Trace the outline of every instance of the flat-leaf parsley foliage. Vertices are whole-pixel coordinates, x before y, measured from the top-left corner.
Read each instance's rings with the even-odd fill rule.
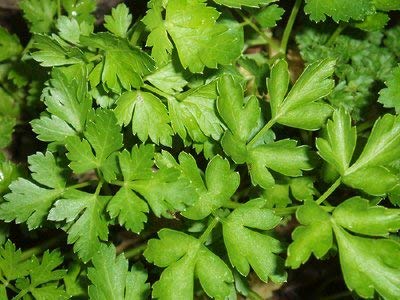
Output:
[[[239,293],[250,299],[262,298],[245,282],[252,271],[263,282],[285,283],[291,269],[297,269],[313,256],[322,260],[336,256],[348,290],[364,298],[400,299],[400,118],[397,114],[400,110],[400,24],[394,19],[389,23],[393,11],[400,9],[400,1],[295,0],[291,11],[285,12],[286,3],[268,0],[149,0],[145,14],[139,17],[123,3],[113,8],[100,28],[94,16],[96,0],[20,0],[20,7],[32,35],[29,45],[23,46],[17,36],[0,27],[0,185],[0,299],[67,299],[73,297],[96,299],[145,299],[149,298],[183,300],[206,296],[217,299],[235,299]],[[51,251],[47,249],[54,241],[21,252],[9,238],[9,228],[20,231],[20,226],[41,236],[50,229],[55,230],[72,246]],[[25,171],[10,160],[20,125],[28,121],[45,150],[28,156]],[[277,227],[284,227],[292,217],[298,221],[289,241]],[[135,239],[122,241],[116,230],[135,233]],[[303,14],[296,37],[290,35],[298,14]],[[303,69],[293,64],[296,59],[306,63]],[[286,56],[288,46],[292,52]]]

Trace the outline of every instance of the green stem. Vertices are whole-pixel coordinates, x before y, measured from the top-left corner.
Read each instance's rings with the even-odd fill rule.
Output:
[[[61,14],[61,0],[57,0],[57,18],[60,18]]]
[[[327,46],[330,46],[336,39],[347,26],[347,24],[345,23],[340,23],[338,27],[336,29],[332,34],[326,43]]]
[[[143,253],[146,248],[147,248],[147,244],[143,244],[141,245],[140,245],[124,252],[124,255],[126,259],[130,259],[135,257]]]
[[[104,183],[104,182],[102,179],[98,184],[95,191],[94,195],[98,196],[100,193],[102,187]]]
[[[242,12],[238,10],[237,12],[244,21],[243,25],[244,24],[249,26],[262,37],[271,48],[272,49],[278,52],[279,52],[280,48],[276,41],[272,38],[265,34],[249,17],[245,16]]]
[[[249,298],[247,299],[254,300],[263,300],[263,299],[258,293],[253,290],[250,289],[247,296]]]
[[[26,250],[22,252],[20,259],[23,261],[28,259],[34,255],[37,256],[37,255],[42,253],[50,248],[52,248],[57,245],[64,239],[64,235],[62,234],[48,240],[41,244]]]
[[[370,120],[366,121],[356,126],[357,133],[360,133],[366,130],[368,130],[373,127],[373,126],[375,122],[375,120]]]
[[[172,96],[148,84],[144,84],[143,87],[143,88],[148,90],[158,95],[167,99],[168,99]]]
[[[216,217],[215,216],[206,229],[200,237],[199,239],[201,243],[203,243],[205,242],[212,231],[218,223],[220,218]]]
[[[341,183],[341,177],[339,177],[331,186],[331,187],[322,194],[316,201],[317,204],[319,205],[325,201],[337,188]]]
[[[11,290],[16,293],[18,293],[19,290],[15,287],[9,282],[5,279],[4,278],[0,278],[1,283],[2,283],[5,288],[9,288]]]
[[[249,147],[254,146],[255,143],[264,136],[267,131],[276,123],[276,119],[274,118],[270,120],[269,120],[265,126],[252,138],[248,144]]]
[[[97,61],[98,60],[102,59],[103,55],[102,57],[102,54],[98,54],[86,60],[89,62]]]
[[[288,21],[285,28],[282,39],[280,49],[282,53],[286,53],[288,41],[292,31],[294,23],[300,8],[302,1],[303,0],[296,0],[296,1],[293,7]]]
[[[229,202],[225,202],[223,205],[223,207],[233,209],[235,209],[241,206],[241,203],[236,202],[232,201],[227,201]]]
[[[303,205],[296,205],[298,206],[294,206],[283,208],[276,208],[274,209],[274,213],[279,216],[283,216],[290,215],[296,212],[298,208],[299,208]]]
[[[26,295],[28,291],[27,289],[24,289],[20,291],[13,299],[13,300],[17,300],[22,298]]]
[[[72,185],[66,188],[68,190],[73,189],[77,189],[89,186],[94,182],[88,181],[80,183],[73,185]]]

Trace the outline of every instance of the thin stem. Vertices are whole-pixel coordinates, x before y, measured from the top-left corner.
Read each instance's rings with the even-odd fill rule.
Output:
[[[331,187],[322,194],[316,201],[317,204],[319,205],[327,199],[337,188],[341,183],[341,177],[339,177],[331,186]]]
[[[143,244],[126,251],[124,251],[124,255],[126,259],[130,259],[135,257],[143,253],[147,247],[147,244]]]
[[[20,291],[13,299],[13,300],[17,300],[22,298],[26,295],[28,291],[27,289],[24,289]]]
[[[85,182],[80,183],[73,185],[72,185],[66,188],[66,189],[70,190],[68,189],[77,189],[89,186],[94,182],[88,181]]]
[[[242,12],[238,10],[237,12],[244,21],[243,23],[244,25],[248,25],[263,38],[266,42],[273,50],[278,51],[279,51],[280,47],[279,46],[274,39],[265,34],[249,17],[245,16]]]
[[[296,212],[298,208],[299,208],[303,205],[296,205],[298,206],[294,206],[283,208],[275,208],[274,211],[275,215],[282,216],[290,215]]]
[[[269,120],[265,126],[254,136],[248,144],[249,147],[254,146],[255,143],[262,138],[269,129],[276,123],[276,118]]]
[[[61,0],[57,0],[57,18],[60,18],[61,14]]]
[[[172,96],[160,90],[159,89],[147,84],[145,84],[144,83],[143,88],[148,90],[158,95],[167,99],[171,97]]]
[[[248,293],[248,299],[253,300],[263,300],[263,299],[258,293],[253,290],[250,289]]]
[[[57,245],[64,239],[64,235],[59,235],[49,240],[48,240],[41,244],[26,250],[22,252],[20,259],[23,261],[28,259],[34,255],[36,256],[51,248],[52,248]]]
[[[18,293],[19,290],[15,287],[9,282],[5,279],[4,278],[0,278],[0,280],[5,288],[9,288],[11,290],[16,293]]]
[[[201,243],[203,243],[205,242],[212,231],[218,223],[220,218],[216,217],[215,216],[206,229],[200,237],[199,239]]]
[[[288,41],[292,31],[294,23],[300,8],[302,1],[303,0],[296,0],[296,1],[293,7],[288,21],[285,28],[281,42],[281,46],[280,48],[282,53],[286,53]]]
[[[100,193],[102,187],[104,183],[105,182],[101,180],[98,184],[95,191],[94,195],[98,196]]]
[[[347,26],[347,24],[341,22],[334,32],[332,34],[326,43],[327,46],[331,45],[341,33]]]
[[[241,206],[241,203],[236,202],[232,201],[227,201],[229,202],[225,202],[223,205],[223,207],[229,208],[231,209],[235,209]]]

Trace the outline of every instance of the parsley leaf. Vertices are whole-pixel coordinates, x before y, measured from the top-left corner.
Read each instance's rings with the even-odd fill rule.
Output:
[[[114,112],[118,120],[119,124],[127,125],[132,122],[132,132],[137,135],[142,142],[145,142],[149,137],[154,143],[158,144],[160,143],[164,145],[171,146],[173,132],[169,124],[170,120],[165,106],[160,99],[151,93],[140,91],[130,91],[124,93],[118,98]]]
[[[279,241],[266,234],[255,231],[258,230],[268,230],[277,226],[282,218],[275,216],[271,210],[261,208],[265,202],[254,200],[248,202],[235,210],[222,222],[224,243],[225,243],[230,261],[234,267],[236,267],[240,274],[247,276],[251,266],[261,280],[266,281],[270,278],[275,282],[282,282],[286,280],[286,274],[283,270],[283,262],[276,253],[283,251]]]
[[[160,267],[167,267],[162,273],[160,279],[153,286],[153,290],[152,297],[159,299],[193,299],[194,277],[198,278],[202,287],[208,296],[219,299],[223,299],[227,297],[233,288],[233,277],[231,271],[222,260],[203,245],[200,240],[194,238],[181,232],[168,229],[163,229],[158,233],[159,239],[152,239],[148,242],[148,246],[144,254],[147,260]]]
[[[332,112],[330,106],[318,100],[328,95],[332,90],[334,86],[334,80],[329,78],[333,73],[335,64],[334,60],[327,59],[322,61],[311,64],[305,69],[286,96],[289,80],[289,74],[287,62],[284,60],[278,60],[273,66],[271,70],[271,75],[268,81],[268,88],[271,99],[271,107],[272,119],[281,124],[288,126],[309,130],[314,130],[320,128],[325,122]]]
[[[382,89],[379,93],[379,95],[378,102],[382,103],[384,107],[391,108],[395,108],[396,113],[399,114],[400,112],[400,94],[399,90],[400,82],[400,66],[397,66],[397,67],[393,69],[391,74],[386,83],[386,88]]]
[[[54,157],[49,151],[44,155],[39,153],[29,157],[30,168],[33,173],[31,177],[38,182],[36,184],[21,177],[10,185],[11,193],[4,196],[5,202],[0,205],[0,217],[7,222],[14,220],[18,223],[26,222],[30,230],[38,227],[43,223],[48,212],[56,199],[60,197],[64,191],[66,180],[64,177],[63,169],[59,166]]]
[[[107,246],[103,243],[98,251],[93,257],[92,262],[94,266],[88,269],[88,278],[93,284],[89,286],[88,291],[90,299],[102,299],[106,300],[111,299],[119,300],[126,299],[134,300],[147,299],[149,284],[145,283],[148,275],[136,265],[133,266],[129,272],[128,267],[128,261],[124,258],[122,254],[116,257],[114,246]]]
[[[70,165],[71,169],[77,174],[83,173],[91,169],[98,168],[105,172],[106,165],[106,161],[112,153],[118,150],[123,146],[121,130],[114,115],[111,111],[104,109],[99,109],[95,112],[93,117],[89,119],[84,133],[85,139],[81,140],[78,136],[72,136],[68,137],[66,147],[68,151],[67,156],[71,162]],[[94,153],[91,151],[93,147]]]
[[[49,33],[53,25],[54,18],[56,14],[57,10],[57,2],[53,0],[23,0],[19,2],[19,6],[22,10],[24,14],[24,18],[27,19],[30,24],[30,31],[36,33]]]
[[[373,1],[367,0],[357,0],[350,2],[343,0],[306,0],[306,4],[304,8],[305,13],[310,15],[310,19],[317,22],[325,20],[325,15],[332,17],[335,22],[344,21],[349,21],[350,19],[359,20],[363,20],[366,16],[374,11]]]
[[[9,33],[8,32],[5,28],[1,27],[0,28],[0,62],[4,61],[17,55],[22,51],[22,47],[19,40],[17,36]]]
[[[129,12],[129,11],[128,7],[124,4],[119,4],[117,7],[113,8],[111,12],[111,16],[105,16],[105,23],[104,25],[110,32],[119,37],[124,38],[126,37],[128,29],[132,21],[132,16]]]
[[[217,10],[206,5],[203,0],[198,0],[192,1],[170,0],[166,5],[165,20],[164,25],[161,17],[162,7],[162,1],[152,1],[149,12],[143,21],[151,31],[147,44],[153,46],[153,52],[158,63],[161,64],[166,62],[172,50],[172,45],[168,38],[167,31],[172,40],[177,50],[179,58],[183,67],[188,68],[192,72],[202,72],[205,67],[212,68],[216,68],[218,64],[229,64],[241,54],[243,43],[243,31],[237,22],[227,19],[217,23],[216,21],[220,15]],[[191,16],[190,20],[184,16]],[[156,42],[157,38],[161,39]]]
[[[123,88],[130,91],[131,87],[138,88],[142,86],[143,82],[143,77],[153,71],[155,67],[153,59],[147,54],[139,48],[131,46],[126,39],[119,38],[109,33],[103,33],[92,34],[88,36],[81,36],[80,41],[82,45],[89,47],[94,47],[102,50],[104,60],[96,66],[91,73],[101,71],[101,80],[105,89],[120,94]]]
[[[56,201],[54,206],[50,211],[48,215],[48,220],[55,221],[66,221],[67,225],[64,230],[68,232],[68,244],[74,244],[74,252],[78,253],[79,257],[85,262],[91,259],[99,249],[102,241],[106,241],[108,237],[108,230],[107,217],[105,214],[105,207],[110,199],[110,196],[100,196],[76,190],[70,190],[64,194],[62,199]]]
[[[217,4],[224,5],[230,7],[240,8],[242,6],[257,7],[264,4],[268,4],[274,1],[275,0],[214,0],[214,2],[219,3]]]

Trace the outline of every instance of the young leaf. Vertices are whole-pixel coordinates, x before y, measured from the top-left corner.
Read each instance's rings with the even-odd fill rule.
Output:
[[[160,143],[164,145],[171,146],[172,142],[172,130],[169,124],[170,120],[165,106],[161,101],[161,100],[151,93],[139,91],[130,91],[121,95],[117,101],[117,105],[114,111],[119,124],[127,125],[132,121],[132,132],[138,135],[139,139],[144,142],[149,138],[155,143],[158,144]]]
[[[283,251],[279,241],[266,234],[252,230],[268,230],[273,228],[279,224],[281,218],[274,215],[272,211],[268,209],[263,209],[257,202],[251,201],[234,210],[222,223],[223,227],[223,237],[230,261],[234,267],[236,267],[240,274],[247,276],[251,266],[261,280],[266,281],[270,278],[275,282],[284,282],[287,276],[283,270],[283,262],[276,253]]]
[[[268,88],[270,93],[272,118],[274,121],[287,126],[309,130],[314,130],[318,129],[324,124],[326,119],[330,116],[332,109],[329,105],[318,100],[328,95],[332,90],[334,86],[334,81],[328,78],[334,73],[335,61],[331,59],[326,59],[311,64],[305,69],[291,89],[288,94],[284,97],[287,91],[289,80],[288,66],[286,60],[278,60],[273,66],[271,70],[271,76],[268,81]]]
[[[199,197],[195,203],[184,212],[182,212],[182,215],[189,219],[200,220],[211,214],[211,212],[220,207],[226,202],[228,202],[238,187],[240,181],[239,174],[231,170],[228,161],[219,156],[215,156],[208,164],[205,173],[204,183],[198,172],[196,163],[193,157],[187,154],[182,153],[179,158],[184,173],[189,174],[194,174],[190,178],[192,182],[196,183],[196,191],[199,195]]]
[[[345,282],[349,289],[357,292],[363,298],[373,298],[375,290],[386,299],[394,300],[400,298],[400,244],[396,241],[387,239],[365,238],[351,235],[340,227],[333,226],[335,233],[339,248],[340,262]]]
[[[18,55],[22,50],[22,47],[19,40],[17,36],[9,33],[8,32],[5,28],[1,27],[0,28],[0,62],[1,62],[8,59]]]
[[[147,278],[147,274],[134,265],[129,272],[128,267],[128,260],[121,254],[116,256],[115,251],[115,247],[102,244],[97,252],[92,258],[93,267],[88,269],[88,278],[93,284],[89,286],[88,291],[90,299],[106,300],[110,299],[121,300],[142,300],[147,299],[149,286],[146,282]]]
[[[368,0],[356,0],[353,2],[349,2],[345,0],[334,0],[330,1],[324,0],[306,0],[306,4],[304,8],[305,13],[310,15],[310,19],[317,22],[320,21],[325,21],[326,17],[325,15],[332,17],[335,22],[343,21],[347,22],[351,19],[356,20],[362,20],[368,15],[374,11],[373,2]]]
[[[296,217],[302,225],[295,229],[292,234],[293,241],[289,246],[287,252],[286,266],[296,269],[298,268],[309,259],[312,253],[318,258],[324,257],[332,246],[333,240],[332,230],[330,222],[330,216],[320,207],[312,201],[306,201],[304,205],[299,208],[296,213]]]
[[[216,82],[212,81],[211,83],[188,91],[180,95],[176,100],[173,98],[168,99],[168,107],[171,120],[171,124],[175,132],[185,141],[189,136],[194,142],[205,142],[210,137],[216,140],[220,140],[224,127],[225,127],[217,115],[215,107],[217,94],[216,91]]]
[[[271,28],[276,26],[277,25],[277,21],[281,20],[283,14],[284,14],[285,10],[277,5],[276,4],[272,4],[272,5],[267,6],[256,13],[254,17],[260,25],[264,28]]]
[[[23,178],[20,178],[12,183],[10,186],[11,193],[4,196],[5,202],[0,205],[0,215],[1,219],[7,222],[14,220],[18,223],[26,222],[30,230],[39,227],[45,220],[45,218],[54,202],[63,194],[66,183],[64,170],[59,166],[51,153],[48,152],[44,155],[39,153],[29,157],[30,168],[33,173],[32,178],[38,182],[38,185]],[[46,186],[41,187],[40,185]]]
[[[57,2],[53,0],[23,0],[19,2],[19,6],[22,10],[24,14],[24,18],[30,23],[30,31],[34,33],[48,33],[53,25],[53,20],[56,14],[57,10]]]
[[[366,144],[361,154],[357,160],[344,174],[343,179],[344,183],[356,188],[359,188],[373,195],[380,195],[386,193],[394,188],[399,182],[398,175],[386,167],[398,159],[400,152],[400,117],[387,114],[376,121]]]
[[[400,66],[397,66],[397,67],[393,69],[391,74],[387,81],[385,83],[387,87],[383,89],[379,92],[379,96],[378,101],[379,102],[385,107],[390,108],[395,108],[396,113],[399,114],[400,112],[400,91],[398,87],[400,86]]]
[[[25,277],[29,272],[30,263],[26,261],[22,261],[21,252],[20,248],[17,251],[15,246],[9,239],[5,244],[0,247],[0,268],[2,277],[9,282],[16,279]]]
[[[89,24],[84,21],[80,23],[74,18],[69,18],[65,16],[60,16],[57,21],[56,26],[59,32],[60,37],[69,42],[73,44],[78,45],[79,41],[81,35],[90,35],[93,31],[93,25]]]
[[[317,138],[316,143],[319,155],[326,161],[333,166],[339,174],[343,175],[350,165],[356,144],[357,135],[356,128],[351,126],[351,117],[342,107],[338,110],[335,110],[333,114],[332,120],[329,120],[326,127],[326,139],[322,138]]]
[[[132,21],[132,16],[129,12],[128,8],[125,4],[121,3],[117,7],[113,8],[111,12],[111,16],[108,16],[110,15],[104,17],[105,22],[104,27],[108,29],[110,32],[119,37],[124,38],[126,37],[128,29]]]
[[[91,194],[75,190],[67,191],[63,196],[63,199],[58,200],[49,212],[48,219],[52,221],[61,221],[65,220],[68,225],[65,229],[68,233],[68,244],[74,244],[74,250],[85,263],[94,256],[100,247],[102,241],[106,241],[108,237],[108,225],[104,210],[111,196],[99,196],[95,194]]]
[[[114,152],[122,147],[122,134],[120,133],[121,129],[114,115],[111,111],[103,109],[98,109],[95,113],[93,118],[89,120],[84,134],[86,139],[81,140],[76,136],[68,137],[66,147],[69,151],[67,156],[71,162],[70,167],[77,174],[82,173],[94,168],[101,168],[106,166],[107,158]],[[91,151],[93,147],[95,154]]]
[[[369,201],[360,197],[352,197],[336,207],[333,213],[333,217],[338,225],[353,232],[365,235],[386,235],[391,232],[397,232],[400,228],[400,209],[391,209],[381,206],[373,206],[369,204]]]
[[[92,72],[101,70],[101,79],[103,83],[103,87],[119,94],[121,93],[122,89],[129,90],[133,87],[138,88],[142,86],[143,82],[143,77],[153,71],[155,67],[153,59],[143,51],[136,47],[130,46],[127,40],[114,36],[109,33],[99,33],[86,36],[81,36],[80,41],[83,46],[99,48],[104,51],[104,60],[96,66]]]
[[[153,290],[152,297],[159,299],[193,299],[194,277],[198,278],[202,287],[208,296],[219,299],[224,299],[231,293],[233,278],[231,271],[222,260],[203,245],[200,240],[194,238],[181,232],[168,229],[163,229],[158,233],[159,239],[150,240],[144,255],[148,261],[160,267],[167,267],[162,273],[160,279],[153,286]]]
[[[166,62],[172,49],[171,43],[168,39],[168,33],[175,45],[181,63],[184,68],[188,68],[192,72],[202,72],[205,67],[212,68],[216,68],[218,64],[229,64],[241,54],[243,43],[243,31],[236,21],[228,20],[218,23],[216,21],[220,14],[213,8],[206,5],[203,0],[188,1],[172,0],[166,4],[165,20],[164,25],[161,17],[162,7],[162,1],[153,1],[150,5],[151,9],[148,15],[144,18],[144,22],[149,29],[153,31],[149,36],[148,45],[153,45],[153,52],[156,56],[159,64]],[[161,43],[156,42],[156,38],[160,38]],[[191,15],[190,19],[183,16]]]

